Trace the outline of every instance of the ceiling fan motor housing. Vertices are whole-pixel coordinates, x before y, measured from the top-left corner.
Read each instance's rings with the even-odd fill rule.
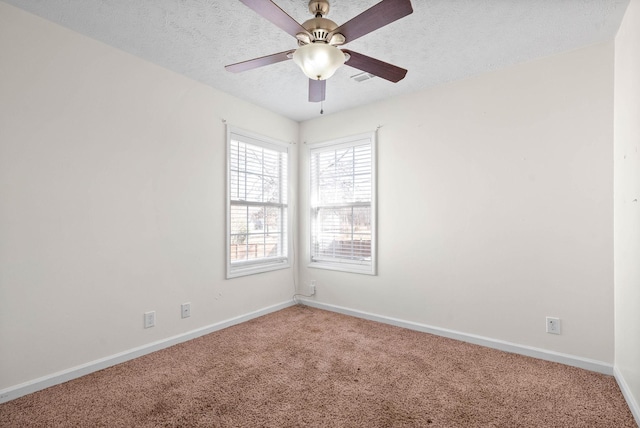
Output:
[[[330,19],[325,18],[329,11],[329,4],[327,0],[316,1],[312,0],[309,3],[309,10],[315,17],[306,21],[302,25],[309,33],[313,37],[311,38],[302,34],[297,35],[300,46],[313,42],[324,42],[335,46],[344,44],[346,40],[342,34],[332,32],[339,26]]]
[[[313,35],[313,41],[329,42],[328,38],[331,32],[339,26],[334,22],[326,18],[320,17],[318,18],[313,18],[304,22],[302,25],[307,31]]]

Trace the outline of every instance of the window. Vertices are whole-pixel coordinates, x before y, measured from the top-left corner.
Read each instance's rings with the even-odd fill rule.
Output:
[[[227,221],[227,278],[230,278],[289,267],[288,220],[288,187],[287,183],[288,171],[288,145],[237,129],[229,127],[227,131],[228,174]]]
[[[311,260],[310,267],[315,267],[376,275],[376,226],[375,134],[371,133],[310,146],[310,226]]]

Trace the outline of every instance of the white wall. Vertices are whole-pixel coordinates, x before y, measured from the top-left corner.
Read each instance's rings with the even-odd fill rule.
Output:
[[[300,272],[301,287],[314,278],[317,282],[317,302],[539,348],[612,364],[614,356],[613,253],[613,43],[606,43],[516,66],[464,81],[301,123],[301,140],[309,143],[373,130],[380,125],[378,151],[378,185],[379,275],[374,277],[307,268],[309,242],[303,233],[299,246],[305,251]],[[304,212],[308,174],[304,155],[300,167],[300,212]],[[545,315],[562,318],[563,335],[545,334]],[[306,230],[308,219],[302,215],[301,230]]]
[[[318,280],[316,301],[611,363],[614,359],[613,222],[613,43],[598,45],[380,103],[299,124],[47,22],[0,2],[0,389],[288,300],[293,289],[291,269],[225,281],[224,276],[224,119],[234,125],[286,141],[318,141],[372,130],[379,126],[379,276],[373,277],[307,268],[303,261],[308,257],[306,234],[299,235],[300,281]],[[616,262],[616,364],[638,398],[638,339],[626,325],[637,325],[637,267],[619,258]],[[633,2],[616,44],[616,65],[629,64],[617,72],[616,95],[636,87],[637,63],[627,64],[638,32],[628,22],[637,22],[637,3]],[[638,139],[638,129],[632,127],[620,134],[620,106],[638,109],[637,98],[617,98],[616,153]],[[620,218],[637,229],[637,217],[620,208],[616,205],[616,256],[622,249],[637,260],[638,239],[622,246]],[[544,333],[544,316],[557,316],[563,319],[563,335],[555,336]],[[638,171],[616,166],[616,190],[637,187],[638,179],[617,180],[624,171]],[[143,330],[142,312],[157,310],[157,327]],[[301,152],[302,178],[298,206],[306,204],[306,163]],[[192,318],[180,320],[179,304],[192,302]],[[300,229],[305,230],[308,218],[301,216]],[[634,276],[622,282],[620,271]]]
[[[294,290],[291,269],[225,281],[225,129],[222,121],[288,142],[297,141],[299,124],[67,30],[0,2],[0,390],[139,346],[289,300]],[[157,313],[157,327],[143,330],[143,312],[153,310]],[[180,319],[180,304],[189,301],[192,305],[192,318]]]
[[[632,0],[629,5],[615,42],[615,124],[614,163],[614,202],[615,308],[615,362],[616,374],[624,389],[635,413],[636,418],[640,424],[640,152],[640,39],[640,1]]]

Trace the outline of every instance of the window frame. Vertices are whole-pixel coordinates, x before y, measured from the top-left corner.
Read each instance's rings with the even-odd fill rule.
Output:
[[[308,248],[309,254],[307,266],[311,268],[315,268],[370,275],[377,275],[377,148],[377,133],[375,131],[316,143],[307,144],[308,192],[308,234],[309,244]],[[339,149],[360,146],[364,140],[368,140],[371,150],[371,199],[370,204],[371,214],[371,260],[366,262],[350,260],[337,261],[323,260],[314,260],[314,215],[320,204],[314,204],[315,191],[312,186],[314,182],[312,164],[312,156],[315,151],[334,151]],[[344,205],[354,207],[362,206],[361,202],[355,202]]]
[[[291,268],[292,240],[292,211],[290,178],[292,170],[290,144],[239,128],[227,125],[226,130],[226,251],[226,278],[228,279],[288,268]],[[281,231],[284,236],[281,241],[286,254],[279,257],[263,258],[235,263],[231,262],[231,209],[232,205],[231,192],[231,144],[233,140],[282,153],[286,162],[286,179],[283,183],[283,176],[279,177],[281,190],[281,201],[286,196],[286,202],[274,203],[263,203],[267,206],[276,206],[282,209],[282,214],[287,216]],[[282,192],[283,185],[286,193]]]

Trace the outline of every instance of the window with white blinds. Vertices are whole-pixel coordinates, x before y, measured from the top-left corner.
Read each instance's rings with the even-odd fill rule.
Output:
[[[375,200],[376,188],[375,165],[375,134],[371,133],[310,146],[310,219],[311,267],[316,267],[362,273],[376,274],[376,238],[375,223],[376,211]]]
[[[227,278],[251,274],[289,267],[288,255],[289,251],[288,236],[288,206],[287,202],[288,188],[288,145],[234,128],[228,128],[228,158],[227,255]]]

